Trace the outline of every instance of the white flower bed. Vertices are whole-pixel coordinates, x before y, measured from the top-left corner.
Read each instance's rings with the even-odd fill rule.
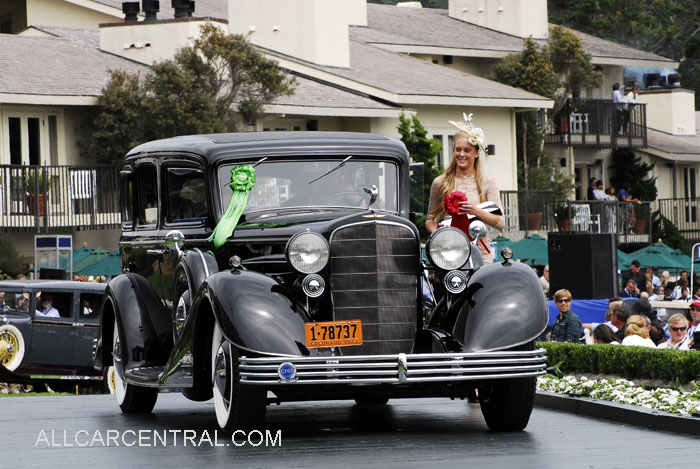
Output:
[[[685,415],[696,413],[700,413],[700,389],[696,385],[694,391],[686,392],[663,388],[657,388],[653,390],[649,390],[636,386],[634,382],[623,379],[616,379],[598,380],[568,376],[560,379],[553,376],[538,377],[537,386],[539,390],[606,400],[645,407],[662,411]]]

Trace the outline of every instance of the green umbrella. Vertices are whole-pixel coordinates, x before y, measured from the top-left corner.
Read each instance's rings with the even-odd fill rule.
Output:
[[[543,266],[548,264],[548,248],[547,241],[543,238],[535,234],[534,234],[513,243],[509,246],[513,251],[513,257],[531,266]]]
[[[74,273],[79,273],[87,267],[104,258],[110,255],[108,250],[100,249],[96,249],[91,253],[76,262],[74,260],[73,269]]]
[[[633,259],[629,257],[629,254],[625,253],[622,251],[618,249],[617,252],[618,260],[618,264],[619,268],[626,266],[628,267]]]
[[[646,249],[646,252],[641,253],[637,252],[636,256],[628,255],[629,258],[638,260],[643,268],[650,267],[657,269],[684,269],[684,264],[676,258],[679,257],[665,254],[660,251],[653,249]]]
[[[100,275],[109,276],[115,276],[121,274],[121,264],[119,256],[109,255],[87,266],[83,269],[77,272],[80,276],[96,276]]]

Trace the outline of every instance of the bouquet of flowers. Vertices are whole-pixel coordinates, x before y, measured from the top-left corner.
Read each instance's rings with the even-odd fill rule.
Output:
[[[460,203],[468,200],[467,195],[460,191],[453,191],[445,196],[444,201],[445,210],[452,218],[451,226],[459,229],[463,231],[471,241],[472,239],[468,231],[470,223],[469,215],[460,212]],[[489,254],[490,252],[489,248],[486,245],[483,240],[479,241]]]

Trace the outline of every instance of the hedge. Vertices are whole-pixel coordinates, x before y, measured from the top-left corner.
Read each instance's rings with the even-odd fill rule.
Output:
[[[646,379],[678,382],[684,384],[694,381],[700,380],[700,352],[669,349],[659,349],[631,346],[609,345],[589,345],[569,343],[541,342],[536,344],[547,351],[547,367],[556,367],[563,373],[612,375],[628,379]]]

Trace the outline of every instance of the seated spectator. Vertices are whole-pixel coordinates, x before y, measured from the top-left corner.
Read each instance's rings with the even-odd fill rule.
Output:
[[[674,300],[681,300],[684,298],[683,295],[683,289],[687,289],[688,287],[688,280],[685,278],[680,278],[676,283],[676,285],[673,290],[672,295]]]
[[[42,295],[40,304],[42,305],[42,309],[36,311],[36,316],[47,317],[59,318],[60,314],[58,310],[53,306],[53,296],[49,295]]]
[[[615,333],[618,329],[616,326],[612,324],[611,320],[612,308],[616,305],[621,307],[623,302],[620,298],[616,297],[609,300],[609,306],[605,314],[605,322],[601,324],[607,325]],[[601,323],[591,322],[593,323],[586,323],[582,324],[582,327],[591,331],[594,331]]]
[[[570,342],[577,343],[581,335],[581,328],[582,324],[580,318],[571,311],[572,294],[567,289],[560,289],[554,295],[554,301],[560,312],[555,322],[552,326],[550,340],[556,342]]]
[[[665,342],[658,344],[657,348],[675,349],[684,350],[689,350],[690,339],[687,334],[688,322],[684,315],[678,313],[671,316],[668,321],[669,329],[671,334],[671,338]]]
[[[693,334],[696,332],[700,332],[700,300],[695,300],[691,302],[689,309],[691,319],[689,323],[687,335],[692,339]]]
[[[695,283],[693,289],[694,287],[694,291],[692,296],[692,300],[700,300],[700,284]]]
[[[592,334],[593,344],[609,344],[618,345],[620,344],[612,329],[605,324],[601,324],[593,330]]]
[[[667,283],[664,287],[664,292],[663,301],[672,301],[674,300],[673,295],[674,286],[670,283]]]
[[[540,283],[543,289],[545,296],[549,297],[549,290],[550,286],[549,281],[549,265],[546,265],[543,270],[543,274],[540,278],[539,276]]]
[[[617,329],[616,336],[620,342],[625,338],[626,326],[627,321],[630,316],[630,312],[628,308],[625,308],[626,305],[621,304],[617,304],[612,307],[611,314],[611,322]]]
[[[672,283],[671,280],[670,273],[667,271],[663,271],[659,280],[660,280],[660,286],[665,287],[667,284]]]
[[[621,343],[623,345],[656,348],[656,344],[650,339],[649,332],[645,321],[643,317],[635,314],[629,317],[626,323],[625,332],[625,336]]]
[[[639,292],[636,281],[632,279],[629,279],[626,284],[625,288],[619,293],[622,298],[639,298]]]

